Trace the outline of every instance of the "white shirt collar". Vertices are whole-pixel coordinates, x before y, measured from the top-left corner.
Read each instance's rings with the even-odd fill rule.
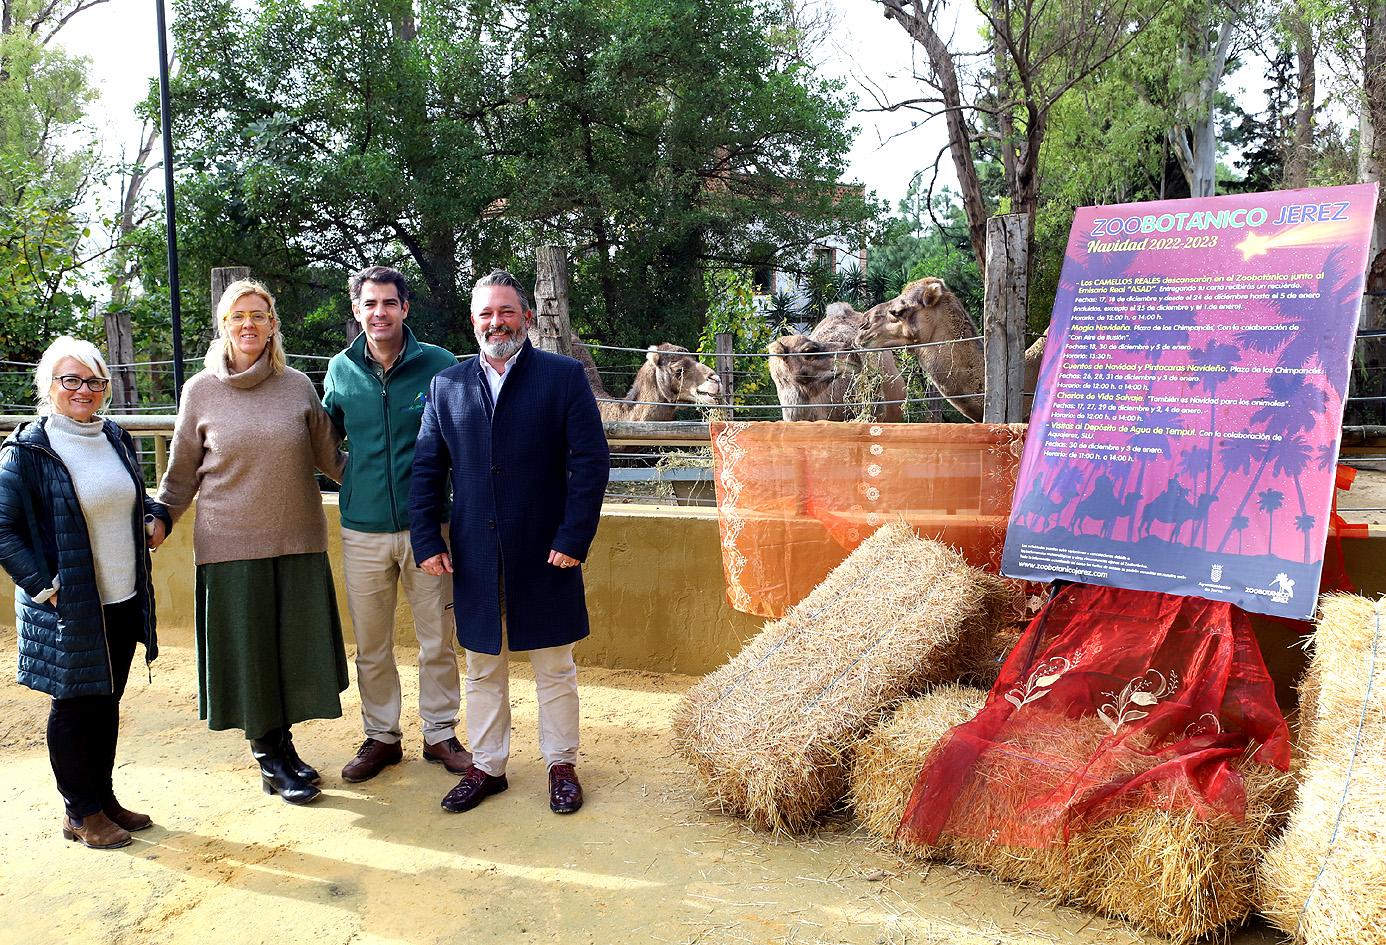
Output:
[[[487,382],[491,392],[493,405],[498,401],[500,392],[506,380],[513,372],[515,366],[524,349],[523,346],[505,362],[505,370],[503,374],[496,371],[484,354],[478,354],[484,377]]]

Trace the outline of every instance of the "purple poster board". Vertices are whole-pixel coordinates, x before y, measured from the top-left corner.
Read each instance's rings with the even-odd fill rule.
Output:
[[[1003,555],[1003,574],[1036,581],[1065,580],[1226,600],[1248,610],[1304,620],[1313,614],[1319,585],[1349,371],[1360,308],[1377,187],[1366,185],[1078,209],[1062,272]]]

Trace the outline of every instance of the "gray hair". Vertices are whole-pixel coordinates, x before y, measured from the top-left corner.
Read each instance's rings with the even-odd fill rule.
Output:
[[[65,358],[72,358],[83,364],[93,375],[110,380],[111,375],[103,356],[98,348],[90,342],[67,335],[63,335],[53,341],[44,352],[36,368],[34,381],[40,414],[52,413],[52,404],[49,397],[57,364]],[[103,396],[103,405],[112,392],[109,386]]]
[[[495,269],[475,283],[473,290],[491,286],[508,287],[514,290],[524,311],[533,311],[529,296],[522,283],[511,273],[503,269]]]

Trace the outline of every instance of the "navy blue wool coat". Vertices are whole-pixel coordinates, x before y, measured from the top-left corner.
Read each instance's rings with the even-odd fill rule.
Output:
[[[87,525],[67,467],[51,447],[42,420],[21,425],[0,446],[0,564],[14,581],[18,639],[18,683],[58,698],[110,694],[112,690],[110,659]],[[137,500],[130,525],[137,565],[136,592],[143,618],[141,636],[148,662],[156,658],[155,609],[150,560],[143,523],[145,513],[156,515],[170,531],[173,520],[163,505],[148,497],[130,435],[108,419],[102,429],[135,483]],[[55,574],[59,579],[58,607],[32,599],[51,586]]]
[[[525,345],[512,364],[494,409],[478,356],[439,373],[431,383],[416,445],[409,502],[411,541],[416,562],[448,550],[439,527],[449,486],[453,499],[450,527],[456,625],[460,643],[468,650],[497,655],[501,650],[500,583],[503,573],[509,649],[516,651],[566,645],[589,635],[581,567],[560,568],[548,563],[550,549],[584,561],[597,530],[609,469],[609,453],[595,400],[578,361]]]

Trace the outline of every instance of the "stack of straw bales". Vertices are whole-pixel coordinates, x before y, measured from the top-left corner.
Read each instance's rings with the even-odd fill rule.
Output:
[[[847,757],[852,747],[890,705],[935,683],[983,672],[994,676],[997,636],[1022,616],[1022,600],[1014,584],[974,568],[948,546],[919,538],[903,523],[879,529],[784,618],[769,624],[736,658],[692,688],[681,703],[674,718],[674,743],[696,769],[713,805],[764,828],[794,832],[803,830],[844,796],[847,785]]]
[[[859,820],[872,835],[907,852],[986,869],[1004,879],[1029,884],[1056,898],[1089,907],[1178,942],[1187,942],[1244,920],[1255,904],[1255,869],[1293,784],[1289,776],[1256,762],[1242,765],[1247,792],[1246,819],[1218,818],[1200,820],[1192,810],[1176,812],[1152,808],[1130,810],[1076,829],[1067,844],[1039,847],[990,842],[988,826],[1004,836],[1014,824],[1018,809],[1053,785],[1044,782],[1042,766],[1011,761],[996,752],[988,754],[969,786],[957,800],[979,838],[944,836],[937,847],[910,847],[894,836],[918,775],[930,750],[950,728],[975,716],[987,693],[951,686],[905,703],[860,744],[854,756],[850,793]],[[1028,735],[1029,744],[1011,743],[1015,756],[1087,757],[1107,730],[1095,717],[1072,719],[1055,716],[1044,729]],[[1060,765],[1054,777],[1068,773]]]
[[[1279,928],[1304,945],[1376,945],[1386,940],[1386,597],[1374,603],[1357,595],[1326,596],[1312,642],[1313,660],[1301,687],[1300,743],[1302,785],[1286,831],[1271,848],[1262,867],[1263,911]]]

